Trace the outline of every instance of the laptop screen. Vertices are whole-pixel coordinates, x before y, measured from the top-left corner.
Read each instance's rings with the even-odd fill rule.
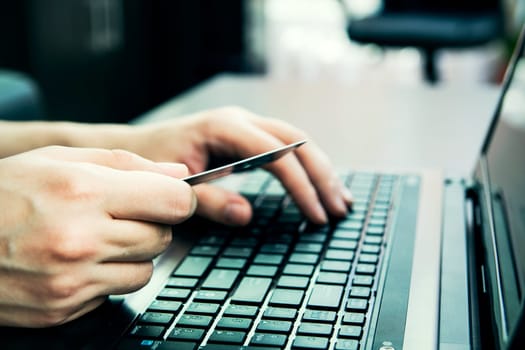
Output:
[[[487,267],[491,288],[492,304],[498,309],[495,316],[500,345],[507,343],[512,337],[523,311],[525,287],[525,58],[523,54],[524,36],[523,30],[503,84],[503,92],[496,111],[496,116],[483,149],[481,162],[485,175],[477,178],[489,193],[485,192],[488,199],[486,209],[490,211],[489,216],[495,235],[485,235],[485,242],[488,236]],[[497,263],[490,264],[492,256]]]

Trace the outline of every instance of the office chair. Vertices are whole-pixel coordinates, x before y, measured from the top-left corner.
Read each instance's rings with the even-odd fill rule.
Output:
[[[504,32],[503,25],[503,11],[501,0],[383,0],[382,9],[377,13],[360,19],[352,19],[350,13],[347,29],[347,34],[351,40],[361,43],[372,43],[384,47],[415,47],[420,49],[423,55],[423,71],[426,82],[433,83],[439,81],[435,55],[437,50],[447,48],[466,48],[485,44],[502,37]]]

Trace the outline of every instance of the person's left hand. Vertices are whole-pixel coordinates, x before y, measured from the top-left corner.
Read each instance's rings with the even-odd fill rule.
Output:
[[[211,158],[215,156],[237,158],[244,158],[304,139],[308,139],[307,143],[292,153],[264,167],[278,177],[298,206],[312,222],[320,224],[327,222],[327,214],[331,216],[344,216],[351,201],[350,191],[342,185],[328,158],[304,132],[280,120],[258,116],[241,108],[235,107],[225,107],[218,109],[206,111],[193,115],[161,122],[136,126],[135,132],[128,144],[119,146],[155,161],[168,162],[178,162],[186,164],[192,174],[206,170]],[[195,186],[199,202],[197,213],[213,220],[232,225],[242,225],[248,223],[251,218],[251,208],[249,202],[240,195],[209,184],[203,184]]]

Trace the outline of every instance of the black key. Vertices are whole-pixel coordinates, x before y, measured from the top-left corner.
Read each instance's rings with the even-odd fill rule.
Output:
[[[219,304],[208,303],[192,302],[188,307],[186,311],[187,312],[189,313],[204,314],[214,315],[218,313],[220,306]]]
[[[252,322],[252,320],[248,318],[228,317],[222,317],[219,321],[217,325],[218,328],[224,329],[249,330],[251,326]]]
[[[165,288],[159,293],[158,298],[161,299],[180,300],[184,300],[188,299],[189,296],[191,292],[192,291],[188,289],[176,288]]]
[[[310,321],[323,322],[327,322],[331,323],[335,321],[336,317],[336,312],[332,311],[312,310],[309,309],[304,312],[303,316],[303,320]]]
[[[225,237],[220,236],[216,235],[209,235],[211,236],[204,237],[199,240],[199,244],[202,245],[217,246],[221,246],[225,241]]]
[[[316,243],[323,243],[325,242],[327,238],[327,234],[323,233],[305,233],[300,236],[299,241],[303,243],[309,242]]]
[[[257,314],[258,308],[254,306],[238,305],[230,304],[226,309],[223,315],[242,316],[249,317],[253,317]]]
[[[212,269],[202,286],[202,288],[209,289],[217,289],[230,290],[234,283],[239,273],[237,270],[217,269]]]
[[[197,349],[197,344],[192,342],[180,341],[166,341],[162,343],[155,349],[158,350],[193,350]]]
[[[326,260],[321,263],[321,271],[345,272],[349,272],[351,268],[351,264],[350,262],[334,260]]]
[[[270,305],[275,306],[283,306],[296,307],[300,306],[304,295],[304,292],[301,290],[285,289],[279,288],[275,288],[270,299]]]
[[[332,239],[329,244],[329,248],[337,249],[354,250],[357,248],[357,241],[351,240]]]
[[[168,313],[152,312],[145,312],[140,318],[140,323],[157,324],[166,326],[170,324],[174,316],[173,315],[173,314]]]
[[[199,301],[217,301],[217,302],[226,300],[227,292],[223,291],[209,290],[201,290],[196,293],[194,300]]]
[[[246,259],[242,258],[230,258],[220,257],[217,262],[216,267],[221,268],[238,269],[242,269],[246,263]]]
[[[261,320],[257,326],[257,331],[262,332],[269,331],[267,332],[274,333],[289,333],[292,327],[292,322],[288,321],[270,320]]]
[[[170,277],[166,285],[166,286],[174,288],[194,288],[197,284],[199,279],[195,278],[174,277]]]
[[[125,338],[120,341],[120,342],[116,349],[117,350],[147,350],[152,349],[158,345],[159,341],[150,340],[133,338]]]
[[[314,286],[308,302],[308,307],[312,308],[329,309],[336,309],[339,307],[343,291],[343,286],[326,285],[322,284],[318,284]]]
[[[361,263],[357,265],[356,269],[356,273],[360,274],[364,274],[371,275],[375,274],[376,268],[376,266],[371,264],[363,264]]]
[[[260,248],[261,253],[282,254],[286,254],[288,250],[288,246],[287,244],[279,243],[268,243],[263,245],[262,244],[261,250]]]
[[[200,328],[206,328],[210,326],[212,321],[212,317],[210,316],[183,314],[177,323],[177,326],[195,327]]]
[[[299,334],[308,335],[313,335],[330,336],[332,332],[332,325],[328,324],[316,323],[308,322],[304,322],[299,325],[298,332]]]
[[[326,272],[324,271],[319,273],[317,280],[318,283],[325,284],[332,284],[345,285],[347,280],[347,274],[345,273],[331,272]]]
[[[287,264],[284,269],[283,272],[284,275],[294,275],[307,276],[311,276],[313,272],[314,267],[311,265],[291,264]]]
[[[343,324],[345,324],[364,325],[365,319],[365,314],[361,313],[351,312],[346,312],[343,317],[343,321],[342,319]]]
[[[148,311],[164,311],[168,312],[175,313],[181,308],[182,304],[182,303],[178,301],[166,300],[154,300],[150,305],[148,308]]]
[[[278,270],[277,266],[263,265],[251,265],[248,270],[247,269],[246,275],[250,276],[271,277],[275,276]]]
[[[164,333],[165,329],[166,328],[161,326],[145,325],[137,325],[131,330],[130,335],[140,337],[153,339],[156,338],[160,338],[163,333]]]
[[[261,304],[263,301],[268,291],[272,281],[270,278],[250,277],[244,277],[232,297],[232,302],[237,303],[242,303]]]
[[[292,349],[328,349],[328,338],[323,337],[305,336],[297,336],[294,340],[292,344]]]
[[[351,298],[347,300],[347,305],[346,307],[348,311],[356,311],[361,312],[365,311],[368,307],[368,300],[366,299]]]
[[[253,262],[255,264],[277,265],[281,264],[283,260],[283,255],[279,254],[263,254],[261,253],[256,255]]]
[[[211,343],[220,343],[237,344],[241,345],[246,337],[246,333],[238,331],[220,330],[215,330],[211,335],[208,341]]]
[[[203,339],[205,332],[205,330],[201,329],[189,328],[179,327],[175,327],[170,333],[168,336],[168,339],[185,340],[193,340],[197,342],[201,341]]]
[[[232,240],[231,243],[232,246],[237,246],[254,247],[258,244],[258,240],[256,238],[252,237],[237,237]]]
[[[364,275],[355,275],[353,280],[352,283],[353,285],[366,286],[371,287],[373,284],[373,278],[372,276]]]
[[[208,257],[188,256],[182,263],[175,271],[173,275],[176,276],[199,277],[201,277],[210,265],[212,258]]]
[[[328,249],[325,254],[325,259],[329,260],[333,260],[352,261],[354,258],[355,252],[350,250],[329,249]]]
[[[295,288],[302,289],[306,289],[309,283],[310,279],[306,277],[284,275],[279,278],[277,285],[279,287]]]
[[[214,256],[218,253],[220,249],[219,247],[203,245],[204,246],[197,246],[192,249],[190,253],[191,255]]]
[[[318,255],[316,254],[295,253],[292,253],[289,259],[290,264],[291,263],[306,264],[313,264],[317,263],[318,257]]]
[[[288,319],[293,320],[296,318],[297,310],[292,308],[286,308],[270,307],[265,310],[265,311],[263,315],[265,318],[278,319]]]
[[[268,346],[274,346],[281,347],[285,345],[286,343],[287,338],[285,335],[277,334],[259,333],[255,333],[251,340],[250,344]]]
[[[335,346],[335,350],[358,350],[359,348],[359,343],[357,340],[351,339],[338,339]]]
[[[340,330],[339,331],[339,337],[357,338],[361,338],[362,328],[359,326],[341,326]]]

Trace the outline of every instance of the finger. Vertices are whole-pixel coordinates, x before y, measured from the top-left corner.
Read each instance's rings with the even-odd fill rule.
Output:
[[[199,204],[196,211],[197,214],[217,222],[235,226],[248,224],[252,216],[252,211],[250,203],[242,196],[240,195],[215,186],[204,184],[202,184],[194,187],[197,195]]]
[[[172,231],[171,226],[138,221],[114,219],[112,219],[107,228],[102,232],[101,236],[104,244],[100,251],[99,262],[127,262],[151,260],[163,252],[170,244],[172,237]]]
[[[108,214],[115,219],[122,219],[139,220],[173,225],[188,219],[195,211],[197,204],[197,199],[193,190],[187,183],[181,180],[158,174],[141,171],[122,171],[117,170],[106,173],[104,183],[106,187],[105,191],[112,194],[106,197],[104,206]]]
[[[347,207],[351,204],[352,198],[350,191],[344,187],[337,175],[327,155],[313,142],[310,140],[306,144],[297,149],[296,155],[305,169],[311,181],[316,188],[323,204],[331,214],[339,216],[345,215],[347,211]],[[270,134],[275,135],[285,143],[290,143],[302,138],[306,138],[303,132],[292,126],[282,121],[276,119],[259,117],[252,119],[254,123]]]
[[[112,150],[93,148],[77,148],[57,146],[51,146],[37,150],[54,159],[76,162],[84,162],[91,163],[120,170],[137,170],[154,172],[178,178],[181,178],[189,175],[188,169],[184,164],[176,163],[157,163],[141,157],[133,153],[123,150]]]
[[[326,223],[327,217],[316,191],[303,167],[294,154],[289,154],[265,167],[271,171],[279,178],[301,210],[315,223]],[[220,144],[227,145],[237,152],[237,156],[251,156],[254,154],[265,152],[284,145],[282,141],[264,130],[251,123],[238,123],[234,129],[229,125],[224,125],[214,132],[215,139],[218,139]],[[240,138],[239,135],[245,135]]]
[[[96,273],[93,277],[98,288],[97,295],[117,295],[131,293],[141,288],[147,284],[151,278],[153,271],[153,261],[143,261],[141,262],[108,262],[97,265]]]

